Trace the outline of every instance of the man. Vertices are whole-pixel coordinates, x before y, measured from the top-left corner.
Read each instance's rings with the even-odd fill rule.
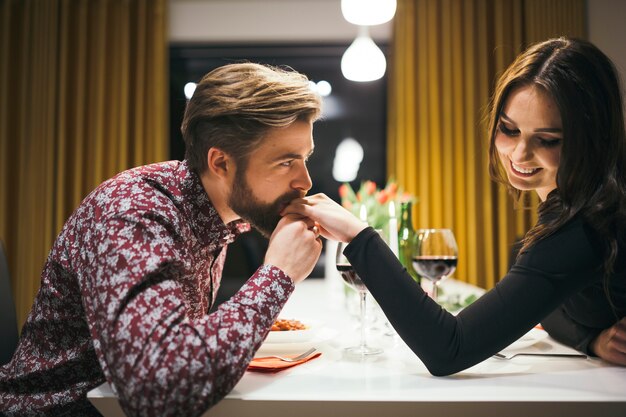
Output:
[[[103,183],[85,199],[68,220],[52,248],[43,272],[41,286],[12,361],[0,370],[0,410],[9,415],[99,415],[86,398],[86,392],[107,380],[112,385],[127,416],[192,416],[200,414],[224,397],[240,378],[295,286],[310,273],[322,250],[316,226],[308,220],[287,216],[281,220],[279,213],[293,198],[303,197],[312,185],[305,163],[313,150],[312,124],[320,114],[320,98],[309,89],[307,78],[299,74],[254,64],[232,64],[214,70],[202,79],[187,107],[182,127],[186,148],[185,160],[167,162],[130,169]],[[264,263],[233,298],[208,315],[219,286],[227,245],[249,227],[243,218],[271,238]]]

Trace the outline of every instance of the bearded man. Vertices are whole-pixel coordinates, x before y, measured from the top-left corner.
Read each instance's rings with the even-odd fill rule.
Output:
[[[113,387],[127,416],[199,415],[225,396],[239,380],[293,290],[313,269],[322,247],[316,226],[309,220],[278,214],[292,199],[303,197],[312,185],[305,162],[313,151],[312,125],[320,113],[321,98],[309,88],[307,77],[295,72],[254,64],[233,64],[216,69],[203,77],[187,106],[182,126],[186,149],[185,160],[159,163],[130,169],[104,182],[86,198],[65,224],[50,253],[42,274],[41,286],[11,362],[0,369],[0,409],[7,415],[100,415],[85,397],[87,392],[106,381]],[[251,224],[270,239],[263,264],[231,299],[209,314],[219,286],[228,245]]]

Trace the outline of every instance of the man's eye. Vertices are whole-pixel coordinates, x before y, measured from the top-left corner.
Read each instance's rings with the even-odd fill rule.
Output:
[[[519,132],[518,130],[514,130],[507,128],[504,124],[500,123],[498,126],[498,130],[500,130],[504,135],[509,136],[516,136],[520,133]]]
[[[293,164],[293,160],[288,160],[290,161],[285,161],[280,163],[281,166],[289,167]]]

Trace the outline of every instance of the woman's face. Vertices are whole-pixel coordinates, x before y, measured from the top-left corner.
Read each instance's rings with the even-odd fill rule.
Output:
[[[533,86],[523,86],[511,91],[503,107],[498,123],[495,139],[495,145],[501,161],[504,167],[510,184],[515,188],[522,191],[535,190],[543,202],[549,193],[556,188],[556,177],[559,164],[563,138],[561,116],[554,100],[543,89]]]

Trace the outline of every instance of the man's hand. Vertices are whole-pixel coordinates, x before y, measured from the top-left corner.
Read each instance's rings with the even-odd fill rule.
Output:
[[[269,245],[265,258],[265,263],[273,265],[279,268],[292,278],[293,282],[297,283],[305,279],[312,271],[320,255],[322,247],[322,243],[319,237],[319,231],[318,227],[312,220],[294,215],[286,215],[281,219],[270,238]]]
[[[626,366],[626,316],[616,323],[616,324],[600,333],[591,343],[591,350],[599,357],[605,361],[624,366]]]
[[[349,242],[359,233],[367,227],[367,223],[360,220],[353,215],[347,210],[324,194],[315,194],[315,195],[294,200],[282,211],[282,215],[293,214],[309,218],[316,222],[319,226],[321,235],[325,238],[343,242]]]

